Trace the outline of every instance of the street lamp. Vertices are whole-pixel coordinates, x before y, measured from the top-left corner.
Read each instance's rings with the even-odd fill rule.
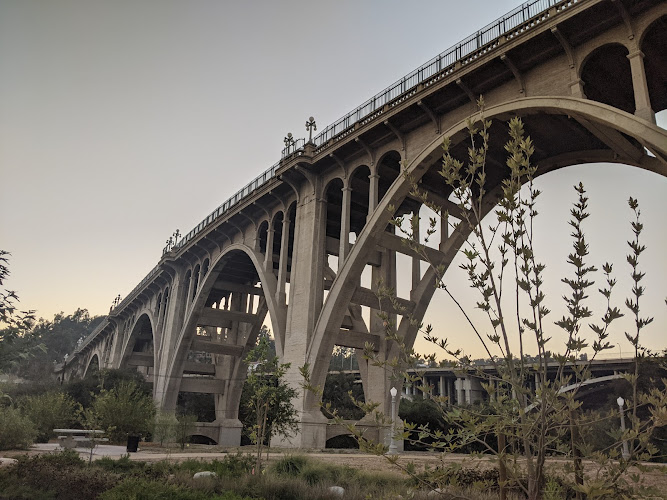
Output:
[[[312,141],[312,132],[317,130],[316,123],[314,117],[311,116],[305,124],[306,129],[309,133],[309,141],[307,142],[311,143]]]
[[[388,454],[394,455],[398,453],[397,445],[395,439],[395,434],[396,430],[395,426],[396,414],[396,402],[397,390],[394,386],[390,390],[390,394],[392,399],[391,412],[391,439]]]
[[[291,148],[295,145],[295,141],[293,137],[292,133],[288,133],[286,137],[284,138],[285,150],[285,155],[289,155],[291,151]]]
[[[624,435],[626,430],[625,423],[624,412],[623,407],[625,402],[623,398],[619,396],[616,401],[619,407],[620,416],[621,422],[621,429]],[[622,440],[622,457],[626,460],[630,458],[630,455],[627,441],[624,437]]]

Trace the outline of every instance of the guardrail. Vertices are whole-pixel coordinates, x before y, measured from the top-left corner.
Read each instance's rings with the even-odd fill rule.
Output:
[[[452,47],[444,51],[371,98],[326,128],[313,139],[318,147],[350,127],[356,122],[359,121],[436,74],[446,69],[473,52],[495,41],[504,35],[551,8],[559,4],[575,4],[577,0],[570,1],[556,0],[532,0],[521,5],[499,19],[491,23]]]
[[[327,127],[312,139],[315,144],[319,148],[335,137],[349,131],[354,124],[369,117],[375,113],[379,113],[385,105],[398,100],[415,90],[416,86],[427,81],[441,72],[449,72],[457,62],[478,51],[494,44],[500,37],[520,28],[528,29],[530,21],[553,7],[560,6],[565,7],[579,3],[583,0],[529,0],[455,45],[444,51],[371,98]],[[280,162],[277,162],[237,192],[212,212],[187,234],[173,244],[164,247],[162,255],[181,248],[193,239],[196,235],[246,197],[274,178]],[[282,159],[301,154],[305,145],[305,139],[299,139],[282,150]],[[155,274],[156,266],[126,298],[130,296]],[[114,309],[125,304],[124,298]]]
[[[501,37],[557,5],[569,5],[581,2],[581,0],[531,0],[521,5],[499,19],[491,23],[452,47],[444,51],[382,91],[326,128],[312,139],[315,145],[320,146],[349,129],[357,122],[380,110],[387,104],[412,91],[417,85],[426,81],[442,71],[451,67],[457,62],[472,53],[496,41]],[[278,167],[279,161],[228,199],[181,239],[171,246],[164,248],[163,255],[169,251],[181,248],[202,230],[245,197],[273,178]],[[282,150],[282,159],[301,153],[305,144],[305,139],[296,139],[295,143]]]
[[[74,358],[74,356],[80,352],[101,332],[109,323],[105,317],[101,322],[83,341],[80,345],[77,346],[71,356],[66,360],[64,364],[67,364],[67,361]]]

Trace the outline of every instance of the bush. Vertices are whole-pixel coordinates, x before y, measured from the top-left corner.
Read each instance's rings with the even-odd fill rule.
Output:
[[[449,466],[440,466],[433,468],[428,468],[423,472],[415,475],[418,482],[427,484],[433,488],[440,488],[451,485],[455,486],[468,487],[477,485],[481,487],[483,485],[484,489],[498,489],[499,474],[498,469],[494,468],[490,469],[484,469],[468,467],[462,467],[458,464],[454,464]]]
[[[28,396],[20,400],[19,405],[24,415],[35,424],[37,433],[36,442],[47,442],[53,435],[53,429],[65,427],[68,428],[76,423],[80,407],[71,397],[61,392],[54,391],[50,391],[39,395]]]
[[[27,449],[33,442],[37,434],[35,427],[31,420],[24,417],[18,409],[10,406],[4,408],[0,407],[0,450],[19,449]]]
[[[305,467],[308,462],[307,456],[299,455],[286,455],[271,464],[270,469],[271,472],[277,475],[283,475],[295,477],[298,476]]]
[[[251,472],[255,464],[254,458],[249,455],[238,453],[237,454],[225,456],[222,460],[214,460],[210,462],[206,462],[198,460],[186,460],[176,466],[177,470],[186,471],[191,474],[202,471],[213,471],[220,477],[230,477],[235,478]]]
[[[188,489],[178,485],[161,482],[150,481],[143,479],[132,478],[124,481],[111,489],[103,493],[99,497],[100,500],[126,500],[130,499],[153,500],[253,500],[248,497],[242,497],[231,492],[226,492],[219,494],[212,495],[204,491],[199,491]]]
[[[139,392],[147,396],[152,396],[152,385],[146,381],[140,373],[135,370],[127,369],[104,369],[86,376],[86,378],[69,381],[62,386],[62,390],[85,408],[88,408],[102,389],[107,390],[111,390],[117,387],[123,383],[135,383]]]
[[[196,428],[197,416],[192,414],[183,414],[178,416],[175,426],[175,436],[176,440],[180,445],[181,449],[184,449],[189,438]]]
[[[110,488],[119,481],[120,477],[116,474],[105,472],[95,467],[86,467],[76,452],[70,450],[61,453],[40,455],[31,457],[19,457],[17,463],[7,468],[3,474],[4,491],[8,488],[15,491],[20,491],[26,488],[39,490],[39,494],[28,498],[47,498],[52,495],[59,500],[78,500],[95,499],[104,491]]]
[[[111,472],[125,474],[138,470],[142,470],[145,466],[145,462],[130,460],[128,453],[115,460],[109,457],[103,457],[95,461],[94,465],[106,471]]]
[[[98,425],[107,432],[111,441],[116,442],[122,442],[130,435],[145,435],[149,433],[152,426],[156,410],[151,396],[146,394],[134,381],[129,382],[122,382],[111,390],[102,390],[94,400],[88,413],[86,425]]]
[[[176,436],[176,428],[178,423],[176,417],[171,413],[161,411],[156,414],[154,422],[153,421],[152,436],[153,442],[159,442],[161,447],[166,442],[168,443],[173,441]]]

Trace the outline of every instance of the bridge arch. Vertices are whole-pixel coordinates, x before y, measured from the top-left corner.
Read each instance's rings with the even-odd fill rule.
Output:
[[[652,109],[656,113],[667,109],[667,88],[664,83],[664,78],[658,77],[667,67],[667,54],[665,48],[667,45],[667,13],[652,21],[640,35],[638,45],[640,50],[643,54],[643,59],[645,70],[649,96]]]
[[[230,349],[237,354],[231,354],[236,360],[233,367],[227,367],[235,373],[230,373],[228,393],[234,392],[237,400],[240,396],[240,389],[245,378],[243,372],[244,366],[242,362],[247,351],[254,346],[254,340],[268,311],[276,344],[276,351],[281,354],[284,349],[284,332],[287,313],[276,298],[277,282],[275,274],[266,270],[263,265],[264,256],[244,243],[236,243],[228,246],[214,260],[207,275],[203,277],[202,282],[186,317],[167,369],[164,387],[160,403],[167,408],[175,407],[175,403],[181,384],[181,376],[184,371],[188,352],[198,333],[198,324],[206,308],[211,309],[215,304],[229,308],[233,301],[228,294],[214,288],[224,272],[236,272],[239,262],[249,266],[244,275],[239,277],[237,282],[231,283],[236,290],[249,290],[256,282],[260,282],[262,295],[255,312],[256,319],[250,332],[246,331],[245,344],[240,350]],[[238,411],[238,404],[229,410],[233,413]],[[251,316],[239,309],[240,315]],[[217,327],[200,327],[204,330]],[[251,266],[253,276],[248,275]],[[232,383],[240,386],[235,388],[231,387]],[[249,301],[251,309],[256,307]]]
[[[118,368],[136,367],[142,374],[148,378],[154,371],[154,366],[156,366],[155,351],[155,327],[156,323],[151,311],[144,309],[138,316],[129,329],[129,334],[122,348],[118,364]]]
[[[569,165],[601,161],[624,163],[667,176],[667,132],[631,114],[602,103],[573,97],[527,97],[488,108],[484,114],[487,120],[501,121],[515,115],[522,116],[527,123],[527,134],[532,136],[536,144],[541,144],[532,134],[530,124],[542,120],[549,124],[571,125],[570,120],[589,125],[592,138],[600,129],[621,134],[632,139],[621,143],[626,150],[620,154],[604,144],[594,149],[575,148],[573,142],[557,141],[550,150],[542,152],[541,157],[533,160],[538,166],[538,175]],[[347,259],[342,263],[319,316],[306,358],[312,369],[311,377],[314,384],[323,386],[325,380],[332,340],[340,327],[343,314],[355,290],[357,282],[371,252],[392,216],[388,211],[389,204],[398,207],[408,194],[411,186],[401,175],[392,184],[367,223]],[[430,169],[438,167],[441,159],[441,146],[443,137],[450,137],[454,148],[458,147],[465,158],[466,123],[460,122],[450,127],[414,157],[406,167],[406,172],[418,182]],[[435,271],[430,266],[411,295],[416,304],[413,314],[418,322],[422,319],[434,291]],[[446,268],[469,235],[463,224],[447,240],[441,250],[444,256],[442,263]],[[496,204],[500,182],[505,174],[499,165],[494,180],[497,186],[486,195],[484,211],[488,213]],[[407,345],[412,346],[417,329],[404,319],[399,325],[399,334],[404,337]],[[317,408],[316,395],[306,394],[305,408]],[[644,147],[657,157],[644,154]]]
[[[635,100],[630,62],[628,58],[630,51],[625,44],[614,42],[601,45],[589,52],[583,59],[579,69],[579,77],[583,82],[583,91],[587,98],[596,101],[613,106],[632,114],[635,110]]]
[[[402,159],[400,152],[394,149],[391,149],[382,154],[377,162],[375,174],[379,176],[378,185],[378,201],[383,199],[392,184],[400,175]]]
[[[81,378],[86,378],[90,372],[95,372],[99,371],[100,367],[101,367],[100,360],[98,353],[94,353],[90,358],[85,369],[83,373],[83,377]]]

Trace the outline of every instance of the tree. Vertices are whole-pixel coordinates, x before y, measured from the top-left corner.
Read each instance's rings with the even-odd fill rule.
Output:
[[[33,423],[28,419],[24,417],[18,409],[12,406],[4,407],[0,407],[0,450],[19,449],[27,449],[33,442],[37,433]]]
[[[18,309],[19,298],[15,291],[0,288],[0,325],[5,327],[0,330],[0,372],[9,372],[15,369],[18,364],[40,352],[44,352],[44,346],[40,344],[37,338],[31,331],[31,327],[34,321],[34,310],[23,311]],[[10,253],[0,249],[0,287],[2,287],[9,275],[8,260]]]
[[[154,442],[159,442],[161,448],[165,442],[170,442],[176,438],[176,428],[178,424],[177,418],[170,412],[158,411],[155,416],[152,431],[152,438]]]
[[[297,394],[296,390],[285,381],[284,377],[290,365],[280,363],[278,357],[269,355],[269,340],[265,337],[260,337],[256,346],[249,353],[245,360],[250,367],[244,390],[247,394],[245,405],[247,412],[244,422],[249,429],[249,437],[256,446],[256,468],[259,473],[261,468],[263,447],[265,443],[270,444],[271,437],[279,434],[289,437],[297,431],[297,412],[292,403]]]
[[[530,138],[525,136],[523,124],[517,117],[509,122],[509,140],[506,145],[508,174],[497,188],[500,194],[492,224],[483,223],[483,217],[491,210],[486,166],[491,122],[483,118],[483,102],[480,98],[481,120],[468,122],[469,139],[467,162],[454,157],[448,137],[443,144],[444,155],[440,173],[445,183],[444,190],[457,206],[461,222],[449,226],[472,234],[462,250],[465,260],[461,267],[479,298],[475,306],[487,316],[489,335],[472,319],[465,307],[450,292],[444,279],[445,268],[431,263],[436,271],[438,284],[459,307],[495,369],[493,375],[481,370],[462,350],[435,336],[430,326],[425,327],[425,337],[455,359],[454,366],[482,378],[489,399],[487,412],[471,405],[448,409],[444,398],[435,398],[441,405],[443,419],[455,431],[444,434],[437,429],[420,428],[419,441],[431,441],[435,449],[452,451],[475,443],[496,456],[500,474],[501,499],[505,497],[507,484],[522,490],[530,500],[539,498],[544,485],[546,456],[550,453],[567,456],[571,461],[577,490],[590,496],[617,493],[629,464],[648,457],[653,450],[648,437],[655,428],[667,422],[666,393],[655,388],[642,395],[637,390],[637,370],[627,378],[633,388],[628,409],[632,430],[617,438],[617,443],[601,460],[606,468],[600,477],[585,477],[581,459],[583,448],[577,389],[590,375],[590,362],[601,352],[612,347],[607,339],[613,322],[622,316],[620,309],[612,304],[612,291],[616,283],[611,263],[602,265],[605,283],[599,291],[608,303],[599,321],[590,323],[593,312],[587,307],[588,291],[594,284],[595,267],[587,262],[588,248],[582,225],[588,216],[586,192],[582,184],[576,186],[577,199],[571,212],[573,251],[568,257],[575,275],[561,279],[570,287],[571,295],[564,297],[568,313],[555,323],[567,333],[565,345],[553,354],[548,350],[553,343],[545,331],[549,311],[543,286],[544,264],[539,261],[534,248],[533,229],[537,213],[536,202],[540,193],[532,183],[538,169],[530,161],[534,148]],[[628,261],[631,265],[634,285],[626,305],[635,317],[636,331],[625,335],[635,348],[638,366],[641,353],[640,332],[652,319],[640,316],[639,302],[644,290],[640,282],[644,275],[638,268],[640,255],[644,249],[638,240],[642,230],[637,202],[631,198],[629,205],[635,216],[632,226],[634,236]],[[419,215],[415,213],[406,224],[402,216],[392,222],[406,237],[412,248],[428,261],[424,244],[418,243]],[[401,358],[388,364],[394,367],[404,366],[416,356],[393,331],[390,315],[382,314],[387,328],[387,338],[401,345]],[[405,174],[412,187],[411,194],[445,220],[449,220],[449,212],[431,202],[415,180]],[[620,440],[630,440],[632,450],[630,460],[621,459],[618,452]],[[547,372],[547,360],[558,363],[557,377],[552,381]],[[636,409],[645,405],[652,408],[649,418],[640,421]],[[534,397],[524,382],[528,376],[535,377],[538,387]],[[436,232],[437,219],[431,218],[426,232],[427,238]],[[583,349],[594,351],[586,364]],[[427,393],[430,389],[422,382],[419,388]],[[609,457],[622,460],[610,466]],[[572,384],[574,389],[567,392],[560,390]],[[410,379],[410,375],[403,371],[400,376]],[[536,355],[526,356],[534,348]],[[408,426],[407,437],[414,426]]]
[[[26,397],[18,401],[18,405],[23,415],[33,422],[37,431],[36,442],[47,442],[52,437],[54,428],[68,428],[75,424],[78,418],[81,408],[71,397],[62,392],[56,391],[50,391],[45,393]]]
[[[104,369],[92,373],[88,375],[83,379],[72,380],[65,383],[62,387],[63,391],[71,397],[84,408],[88,408],[101,390],[111,390],[123,383],[131,383],[135,384],[139,392],[148,397],[152,396],[152,385],[146,381],[142,374],[132,369]]]
[[[426,226],[426,241],[419,243],[420,215],[394,217],[392,222],[410,248],[433,267],[437,284],[460,309],[495,370],[486,372],[462,350],[435,336],[430,325],[424,327],[395,301],[395,292],[378,282],[378,294],[422,330],[426,338],[455,360],[449,366],[482,379],[489,400],[485,405],[450,406],[444,397],[431,398],[443,424],[436,426],[407,423],[395,438],[412,440],[440,451],[450,452],[475,446],[494,456],[498,465],[500,497],[505,499],[509,487],[522,491],[531,500],[540,499],[545,483],[545,463],[547,455],[567,457],[574,481],[573,488],[590,498],[623,494],[628,468],[650,457],[655,450],[649,438],[658,427],[667,424],[667,393],[655,385],[642,392],[638,385],[638,369],[626,378],[631,387],[626,415],[631,428],[613,433],[615,444],[602,452],[588,452],[584,429],[595,422],[580,415],[577,394],[582,383],[590,376],[590,364],[600,352],[612,347],[608,341],[611,325],[623,314],[611,295],[616,283],[611,263],[602,265],[604,284],[599,290],[608,305],[597,323],[587,301],[597,268],[587,262],[588,248],[582,225],[588,216],[586,192],[582,184],[575,186],[577,199],[571,212],[573,249],[568,258],[574,274],[561,280],[570,287],[570,294],[564,297],[568,313],[555,323],[567,333],[565,344],[559,347],[546,333],[549,311],[543,284],[544,265],[535,254],[533,227],[538,214],[536,205],[540,192],[532,183],[538,169],[530,162],[534,147],[530,138],[525,135],[523,123],[517,117],[508,123],[507,170],[501,183],[489,186],[486,166],[491,122],[483,117],[483,102],[480,98],[481,119],[468,121],[467,161],[455,158],[449,137],[443,141],[443,161],[439,172],[444,182],[442,194],[456,205],[458,222],[450,220],[448,211],[437,205],[407,171],[402,172],[411,187],[410,195],[435,213]],[[465,259],[461,267],[479,298],[474,306],[488,319],[488,327],[477,324],[465,306],[450,292],[444,279],[445,265],[431,262],[425,245],[441,223],[470,236],[460,251]],[[628,203],[634,215],[628,260],[634,285],[625,305],[635,319],[636,330],[625,335],[635,350],[637,367],[646,351],[641,348],[640,331],[653,320],[641,316],[639,304],[644,291],[639,259],[645,247],[639,242],[642,229],[638,204],[632,197]],[[392,315],[381,313],[387,341],[397,344],[399,355],[388,362],[377,358],[370,345],[363,354],[373,363],[393,371],[393,378],[415,384],[428,395],[431,391],[420,375],[409,374],[407,368],[417,368],[419,358],[398,334]],[[380,443],[370,443],[352,426],[348,426],[364,448],[386,455],[387,447]],[[587,477],[582,464],[582,455],[598,461],[599,473]],[[374,402],[363,405],[381,422],[386,421]],[[620,456],[621,441],[630,442],[630,458]],[[302,367],[307,390],[322,391],[309,385],[309,366]],[[555,380],[547,372],[547,362],[559,365]],[[534,395],[525,382],[528,376],[535,378],[537,389]],[[495,208],[495,221],[482,221]],[[435,361],[432,355],[422,365]],[[583,349],[594,352],[587,356]]]
[[[150,432],[156,411],[154,403],[151,396],[145,394],[135,382],[122,382],[115,387],[109,390],[103,388],[93,401],[89,409],[91,414],[97,420],[98,424],[109,436],[111,441],[121,442],[129,436],[145,435]]]
[[[353,401],[364,401],[363,389],[360,383],[356,383],[354,374],[336,373],[328,373],[322,396],[322,401],[324,405],[330,404],[332,408],[336,409],[339,416],[344,419],[349,420],[359,420],[364,416],[364,412]]]
[[[184,449],[188,439],[195,429],[197,421],[197,416],[192,414],[185,413],[178,416],[175,423],[175,436],[177,441],[180,445],[181,449]]]

